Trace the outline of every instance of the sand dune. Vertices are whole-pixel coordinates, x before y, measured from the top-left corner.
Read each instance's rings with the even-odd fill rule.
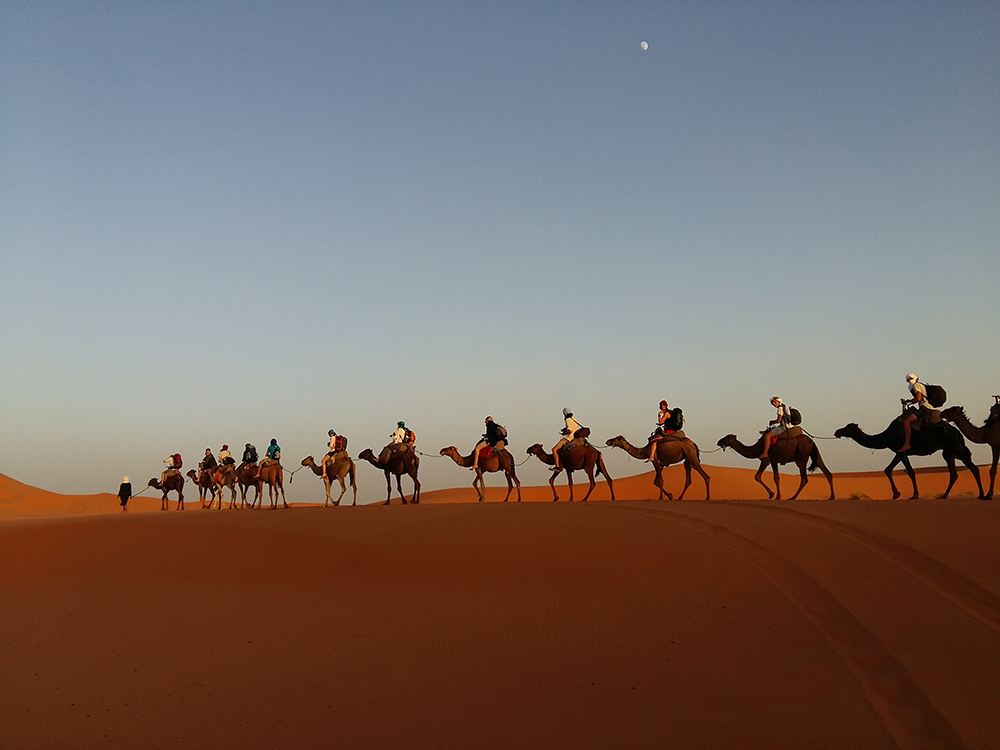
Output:
[[[302,747],[425,748],[991,748],[1000,747],[1000,504],[958,496],[949,500],[701,501],[705,489],[697,478],[687,502],[650,501],[649,474],[616,481],[619,502],[551,503],[548,487],[525,489],[525,503],[501,505],[502,491],[493,486],[486,505],[470,504],[468,488],[426,494],[416,507],[296,508],[274,512],[207,511],[118,513],[117,498],[55,496],[0,476],[0,748],[135,748]],[[714,468],[713,497],[761,495],[742,470]],[[875,490],[886,481],[882,474],[838,476],[838,495]],[[941,477],[923,472],[919,480],[929,495]],[[679,491],[682,474],[667,481]]]

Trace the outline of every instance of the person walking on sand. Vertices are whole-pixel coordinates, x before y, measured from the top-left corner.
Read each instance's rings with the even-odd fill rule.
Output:
[[[910,439],[913,424],[918,418],[922,418],[925,423],[933,423],[941,421],[939,410],[931,404],[927,397],[926,388],[915,373],[909,373],[906,378],[911,396],[911,399],[900,399],[902,406],[913,405],[906,410],[902,419],[904,432],[904,443],[898,453],[904,453],[911,449]]]
[[[575,440],[576,433],[582,427],[574,417],[572,412],[567,408],[563,408],[564,428],[560,431],[561,439],[554,447],[552,452],[555,465],[549,470],[557,472],[562,470],[559,454],[559,450],[571,443]]]
[[[770,401],[771,405],[777,408],[777,414],[775,419],[769,421],[770,429],[760,432],[764,437],[762,453],[760,459],[767,462],[768,458],[769,447],[779,438],[777,436],[788,431],[792,425],[791,422],[791,412],[788,406],[783,404],[782,399],[775,395]]]
[[[118,492],[118,496],[120,500],[120,504],[122,508],[122,512],[127,512],[127,505],[128,501],[132,495],[132,490],[129,478],[128,476],[124,476]]]

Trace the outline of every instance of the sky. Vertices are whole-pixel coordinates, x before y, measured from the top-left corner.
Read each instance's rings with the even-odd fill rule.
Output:
[[[0,6],[0,472],[37,487],[63,493],[115,492],[123,474],[139,489],[175,451],[192,467],[208,447],[281,444],[286,474],[306,456],[323,454],[329,428],[347,436],[352,454],[384,445],[399,419],[416,431],[423,490],[469,485],[472,475],[438,454],[445,445],[470,453],[489,414],[507,427],[517,460],[536,442],[552,448],[568,407],[600,443],[617,434],[642,444],[653,427],[660,398],[681,409],[706,464],[755,468],[754,462],[712,449],[729,432],[750,443],[773,416],[772,395],[799,409],[808,432],[824,439],[849,421],[878,433],[898,414],[908,371],[939,385],[980,424],[1000,389],[1000,19],[995,2],[224,2],[9,2]],[[822,439],[819,446],[832,471],[880,470],[892,457],[843,440]],[[359,503],[385,499],[382,472],[359,462]],[[322,501],[321,482],[304,471],[287,488],[290,502]],[[646,466],[609,447],[604,453],[612,477],[639,474]],[[526,484],[547,482],[549,472],[533,457],[517,470]],[[989,461],[988,447],[972,446],[977,462]]]

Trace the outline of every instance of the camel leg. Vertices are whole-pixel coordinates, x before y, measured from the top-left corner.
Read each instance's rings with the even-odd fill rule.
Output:
[[[683,500],[684,497],[687,490],[691,484],[691,465],[689,461],[684,461],[685,477],[685,483],[681,493],[677,500]]]
[[[553,502],[557,502],[559,500],[555,486],[555,480],[559,473],[561,473],[562,469],[552,473],[550,479],[550,486],[553,492]]]
[[[513,483],[510,474],[505,470],[504,475],[508,486],[508,490],[503,501],[504,503],[508,502],[510,495],[513,490]]]
[[[414,505],[419,503],[420,489],[421,485],[414,470],[414,473],[410,474],[414,484],[414,492],[411,501]]]
[[[791,500],[796,500],[799,495],[808,482],[808,477],[806,469],[806,459],[804,458],[800,461],[795,461],[800,470],[800,484],[798,489],[792,497]],[[777,477],[777,467],[775,467],[775,474]]]
[[[178,510],[185,510],[184,500],[182,492],[178,489]]]
[[[615,501],[615,497],[613,487],[613,483],[612,479],[608,473],[604,464],[602,455],[598,451],[597,465],[597,473],[603,475],[608,485],[611,501]]]
[[[478,498],[478,502],[483,503],[485,500],[485,490],[483,476],[481,469],[477,466],[475,468],[475,476],[473,482],[473,488],[476,490]]]
[[[889,481],[892,491],[892,499],[897,499],[900,497],[900,493],[894,482],[893,475],[893,469],[901,460],[901,454],[895,454],[894,458],[888,466],[883,470]],[[916,491],[915,486],[914,489]]]
[[[654,461],[654,469],[655,473],[653,482],[655,487],[659,490],[658,500],[662,500],[665,494],[668,500],[673,500],[673,497],[671,493],[665,491],[663,486],[662,467],[659,463]]]
[[[916,475],[910,463],[909,457],[906,453],[902,453],[900,456],[905,469],[913,485],[913,495],[910,499],[917,499],[919,496],[917,488]]]
[[[401,486],[401,474],[396,475],[397,483],[397,489],[400,495],[403,504],[407,504],[407,501],[402,491]]]
[[[835,500],[835,495],[833,479],[833,475],[826,466],[819,454],[817,449],[814,453],[814,466],[820,468],[829,483],[830,489],[830,493],[829,500]]]
[[[957,480],[957,470],[954,456],[950,455],[945,455],[945,459],[949,470],[949,483],[945,491],[938,499],[947,499],[954,484]]]
[[[989,491],[984,499],[992,499],[994,494],[994,489],[998,463],[998,459],[1000,459],[1000,445],[992,446],[992,463],[990,471],[990,482]]]
[[[339,506],[343,497],[347,490],[347,486],[344,480],[343,476],[337,477],[341,487],[341,492],[338,498],[334,504],[335,506]]]
[[[775,481],[776,500],[781,500],[780,482],[780,478],[778,468],[778,463],[774,460],[770,460],[770,464],[772,469],[774,481]]]
[[[702,467],[700,463],[696,460],[693,464],[694,469],[702,476],[705,482],[706,486],[706,500],[710,500],[710,478],[709,476]]]
[[[390,505],[391,495],[391,482],[390,475],[388,469],[384,472],[387,485],[387,499],[383,505]]]
[[[325,500],[324,507],[328,507],[332,500],[331,495],[331,487],[332,483],[330,479],[324,473],[323,480],[325,492]]]
[[[754,478],[760,485],[764,487],[768,495],[768,499],[772,499],[775,495],[766,483],[761,478],[764,471],[768,463],[766,460],[761,460],[760,465],[754,477]]]
[[[574,491],[572,474],[572,470],[567,469],[566,472],[568,484],[569,492],[569,502],[574,502]]]
[[[966,455],[960,458],[967,468],[968,468],[975,478],[979,489],[979,499],[985,499],[985,495],[982,484],[979,469],[972,459],[971,452],[967,450]]]
[[[521,502],[521,484],[520,482],[514,473],[512,468],[511,475],[512,478],[515,483],[517,491],[517,502]]]
[[[588,491],[584,497],[580,502],[585,502],[590,496],[594,490],[596,483],[595,476],[592,468],[588,470],[585,470],[587,474],[589,482],[589,487]]]

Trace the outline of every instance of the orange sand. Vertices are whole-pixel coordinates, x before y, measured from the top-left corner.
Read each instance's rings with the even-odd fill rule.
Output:
[[[962,497],[971,483],[957,485],[950,500],[766,502],[750,471],[709,467],[714,498],[749,497],[751,501],[707,501],[698,476],[684,502],[653,501],[649,474],[615,481],[619,502],[551,503],[548,487],[524,489],[525,503],[504,505],[494,477],[482,507],[469,488],[427,493],[420,507],[298,508],[273,512],[202,511],[195,496],[187,511],[120,513],[116,496],[56,496],[0,476],[0,747],[4,748],[722,748],[998,748],[1000,739],[1000,504]],[[879,474],[836,476],[838,496],[887,497],[887,480]],[[918,478],[925,497],[943,489],[947,477],[923,471]],[[825,496],[823,478],[812,476],[807,497]],[[666,485],[679,493],[683,472],[670,469]],[[135,510],[160,507],[156,497],[131,501]],[[784,493],[793,493],[798,479],[782,475]]]

